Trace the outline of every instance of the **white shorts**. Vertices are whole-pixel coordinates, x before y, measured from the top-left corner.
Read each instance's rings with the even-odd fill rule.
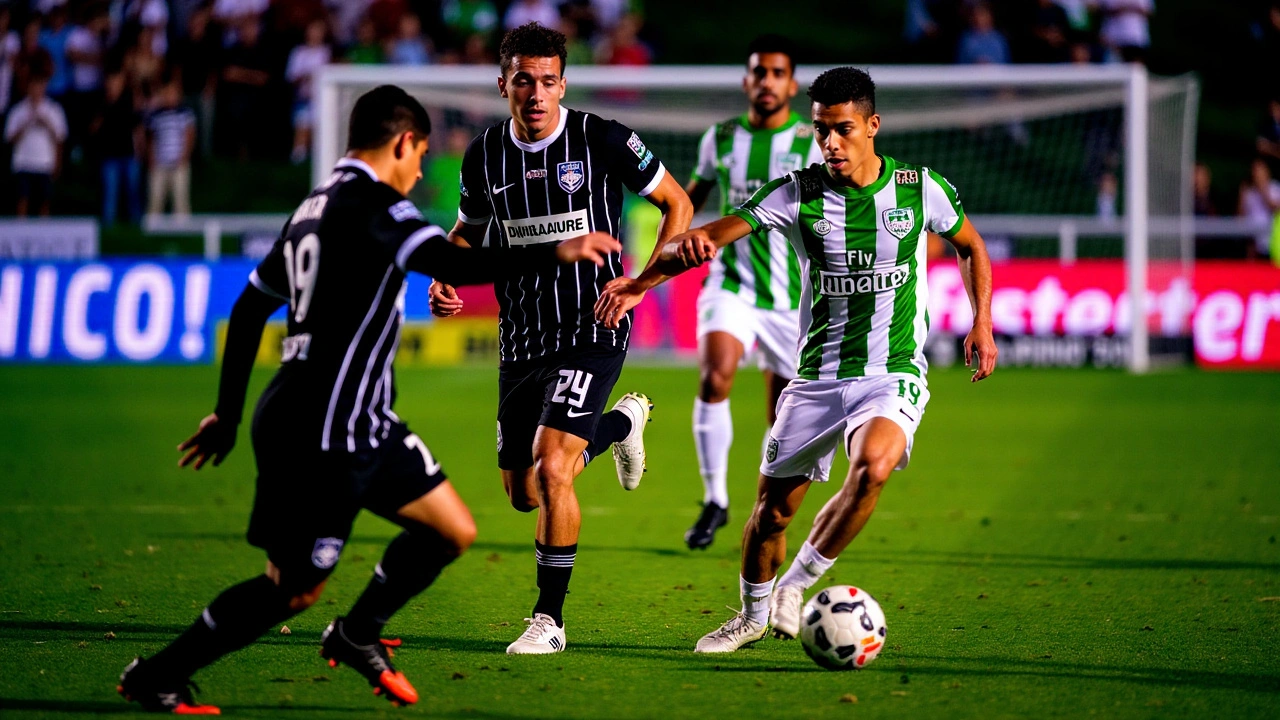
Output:
[[[779,399],[777,420],[771,429],[760,471],[765,476],[780,478],[804,476],[815,482],[827,482],[837,443],[842,443],[848,453],[848,437],[873,417],[882,417],[897,423],[906,435],[907,445],[895,469],[904,469],[909,461],[915,431],[919,426],[929,398],[929,392],[923,379],[910,374],[897,373],[840,380],[793,380],[783,391]]]
[[[698,296],[698,340],[712,332],[726,332],[740,341],[745,349],[744,363],[754,354],[759,367],[786,379],[796,377],[799,346],[799,310],[762,309],[747,302],[735,294],[720,288],[704,288]]]

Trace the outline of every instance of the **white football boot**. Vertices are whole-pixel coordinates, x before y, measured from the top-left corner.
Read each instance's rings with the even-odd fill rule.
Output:
[[[772,597],[770,623],[772,631],[774,637],[787,640],[796,638],[799,632],[800,618],[803,602],[803,593],[799,588],[790,586],[781,586],[776,588]]]
[[[698,641],[694,651],[700,653],[728,653],[733,652],[742,647],[758,641],[765,637],[768,626],[749,619],[740,612],[716,630],[706,635]]]
[[[528,627],[518,639],[509,645],[506,654],[550,654],[564,651],[566,644],[564,628],[558,626],[552,617],[543,613],[538,613],[532,618],[525,618]]]
[[[645,457],[646,457],[643,436],[653,405],[646,395],[639,393],[626,393],[612,408],[624,412],[631,419],[632,427],[627,436],[613,444],[612,451],[620,484],[627,491],[633,490],[639,485],[646,470]]]

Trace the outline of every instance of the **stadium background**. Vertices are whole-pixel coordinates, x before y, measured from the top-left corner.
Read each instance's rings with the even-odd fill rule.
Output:
[[[733,398],[737,441],[731,459],[732,521],[709,552],[690,556],[679,539],[696,514],[699,491],[688,420],[698,377],[690,364],[696,275],[637,310],[637,351],[618,388],[646,390],[657,400],[647,483],[634,496],[619,493],[605,465],[593,464],[578,483],[586,520],[571,602],[571,650],[550,666],[499,655],[534,593],[528,517],[510,511],[493,470],[494,302],[487,288],[468,291],[466,317],[434,323],[427,315],[424,279],[410,280],[398,410],[439,454],[480,523],[480,543],[394,626],[409,642],[400,662],[428,700],[406,713],[464,717],[662,717],[863,715],[872,717],[1201,716],[1275,717],[1280,711],[1280,489],[1280,412],[1280,273],[1251,232],[1197,238],[1191,287],[1156,282],[1155,328],[1175,317],[1185,360],[1141,378],[1124,373],[1123,265],[1118,243],[1081,243],[1078,262],[1060,263],[1053,238],[1017,243],[995,268],[1002,315],[1002,367],[991,380],[972,388],[963,370],[938,361],[930,378],[933,398],[911,469],[896,475],[870,527],[824,581],[859,583],[883,600],[894,644],[866,673],[820,674],[793,644],[770,642],[709,665],[687,651],[735,599],[732,582],[763,431],[758,374],[743,372]],[[229,308],[270,233],[259,216],[285,216],[311,185],[312,169],[293,155],[296,88],[285,71],[309,17],[329,16],[332,58],[490,62],[510,2],[263,0],[20,1],[1,4],[19,41],[0,50],[14,70],[8,106],[43,59],[20,36],[56,50],[76,25],[100,28],[105,39],[97,68],[125,73],[138,130],[148,127],[160,80],[176,71],[197,128],[190,159],[192,219],[133,214],[124,175],[106,181],[95,125],[100,99],[92,87],[64,98],[73,135],[62,147],[50,221],[17,220],[8,143],[0,160],[0,608],[0,717],[73,717],[125,711],[111,688],[130,656],[155,652],[221,587],[257,569],[262,558],[242,541],[255,471],[246,436],[224,467],[195,476],[177,473],[172,448],[213,405],[219,344]],[[976,2],[866,2],[812,16],[804,3],[572,2],[566,12],[636,10],[632,19],[595,31],[570,62],[739,65],[747,37],[765,29],[801,39],[803,64],[952,62]],[[1143,60],[1156,77],[1194,73],[1200,84],[1195,154],[1207,181],[1196,196],[1197,216],[1235,216],[1255,158],[1280,142],[1280,116],[1267,120],[1280,89],[1280,4],[1157,0]],[[393,529],[376,519],[363,519],[322,606],[199,678],[208,700],[241,717],[354,717],[381,711],[357,679],[319,666],[312,645],[333,611],[351,602]],[[425,182],[414,196],[432,218],[448,226],[457,150],[468,124],[439,116]],[[935,360],[946,360],[968,319],[952,261],[933,263]],[[994,0],[989,5],[1014,63],[1038,58],[1027,9],[1053,4]],[[1098,14],[1064,35],[1101,65],[1120,53],[1102,43]],[[263,387],[278,356],[279,324],[265,335],[254,390]],[[911,12],[924,7],[939,25],[935,39],[910,42]],[[226,87],[231,61],[265,73],[265,85]],[[1044,213],[1094,213],[1092,185]],[[262,52],[231,51],[245,22],[262,28]],[[952,179],[978,202],[1000,178]],[[793,527],[805,529],[831,488],[816,489]],[[215,22],[192,44],[185,29],[204,7]],[[113,160],[138,164],[140,204],[146,204],[146,152]],[[112,223],[103,216],[103,189],[121,185]],[[375,41],[355,40],[367,14]],[[667,159],[682,180],[692,159]],[[214,217],[215,253],[205,239]]]

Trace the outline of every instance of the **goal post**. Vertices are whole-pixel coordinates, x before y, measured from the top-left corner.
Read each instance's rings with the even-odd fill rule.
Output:
[[[956,182],[969,213],[985,236],[994,228],[1012,256],[1057,256],[1067,265],[1079,257],[1123,257],[1125,291],[1109,332],[1127,338],[1129,369],[1141,373],[1152,367],[1149,309],[1153,277],[1164,288],[1170,272],[1188,280],[1193,269],[1192,185],[1198,85],[1193,76],[1157,77],[1136,65],[870,66],[882,122],[876,148],[904,160],[928,165]],[[741,66],[658,66],[642,67],[575,66],[568,69],[565,105],[621,121],[641,133],[650,148],[682,182],[695,165],[698,140],[707,127],[745,112]],[[497,94],[497,66],[431,66],[427,67],[328,65],[318,73],[312,178],[319,184],[345,147],[346,121],[357,96],[378,84],[396,84],[420,99],[431,113],[435,129],[430,163],[441,146],[439,129],[464,128],[473,134],[509,116],[506,101]],[[808,117],[804,88],[825,68],[800,65],[795,73],[801,89],[792,106]],[[1157,332],[1178,334],[1166,321]],[[1046,239],[1045,226],[1064,228]],[[451,217],[433,218],[448,225]]]

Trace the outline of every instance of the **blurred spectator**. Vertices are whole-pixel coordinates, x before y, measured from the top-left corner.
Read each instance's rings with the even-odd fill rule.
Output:
[[[1110,62],[1145,62],[1148,48],[1150,44],[1149,27],[1149,17],[1154,11],[1154,0],[1100,0],[1098,4],[1101,16],[1100,39],[1107,48]]]
[[[166,196],[171,196],[173,214],[183,216],[190,215],[190,163],[195,141],[195,114],[181,104],[181,86],[176,81],[161,87],[157,94],[157,107],[147,118],[149,182],[147,213],[153,215],[162,214]]]
[[[45,20],[45,27],[40,33],[39,44],[48,52],[53,64],[53,71],[48,80],[47,95],[56,99],[61,97],[70,90],[70,70],[66,49],[67,41],[71,33],[71,27],[67,22],[67,10],[65,5],[57,5],[51,8]]]
[[[366,17],[359,22],[356,33],[356,42],[346,50],[346,61],[355,64],[377,64],[383,61],[382,49],[377,40],[376,27],[373,21]]]
[[[137,223],[142,215],[140,158],[145,142],[138,111],[124,72],[117,71],[107,75],[104,82],[104,101],[98,116],[94,121],[91,130],[95,148],[100,154],[103,208],[102,215],[104,226],[115,225],[123,187],[129,223]]]
[[[1280,166],[1280,98],[1273,98],[1268,103],[1268,108],[1266,116],[1260,125],[1256,141],[1256,147],[1259,154],[1266,158],[1274,173]]]
[[[102,89],[102,73],[108,33],[110,28],[109,20],[104,7],[98,6],[90,9],[84,23],[71,28],[66,44],[66,52],[70,68],[70,90],[64,98],[63,103],[69,126],[69,144],[74,158],[79,151],[86,134]]]
[[[610,34],[609,39],[601,45],[597,54],[598,59],[602,64],[632,66],[644,66],[652,63],[652,50],[638,38],[642,23],[640,15],[630,14],[623,17]]]
[[[155,31],[151,28],[140,27],[134,43],[125,53],[124,64],[131,87],[136,97],[141,101],[148,99],[165,80],[164,76],[166,67],[164,56],[157,53],[154,38]]]
[[[376,35],[379,40],[389,40],[399,35],[401,18],[410,12],[405,0],[374,0],[369,6],[366,12],[366,17],[373,21]]]
[[[299,164],[306,160],[311,140],[311,131],[313,126],[312,107],[314,74],[321,67],[329,63],[331,59],[331,50],[326,40],[327,24],[323,19],[315,19],[308,24],[305,33],[305,43],[296,47],[291,51],[286,68],[286,80],[293,84],[295,90],[293,112],[294,139],[291,159],[294,164]]]
[[[1030,32],[1027,41],[1027,61],[1038,63],[1061,63],[1071,61],[1071,49],[1069,41],[1072,30],[1068,17],[1064,9],[1053,0],[1037,0],[1031,14]]]
[[[565,15],[555,27],[566,36],[566,66],[573,67],[594,64],[594,51],[591,45],[582,38],[579,23],[571,17]]]
[[[602,32],[607,33],[615,28],[628,14],[642,14],[641,0],[589,0],[589,5],[598,29]]]
[[[1255,237],[1255,244],[1250,250],[1250,257],[1268,257],[1270,252],[1271,228],[1277,214],[1280,210],[1280,181],[1274,180],[1266,161],[1259,157],[1252,162],[1249,180],[1241,183],[1239,198],[1238,215],[1261,225],[1265,224],[1266,230],[1258,233]]]
[[[489,0],[444,0],[441,7],[442,20],[457,44],[463,44],[469,38],[475,35],[489,35],[498,25],[498,14],[493,2]]]
[[[47,95],[47,78],[41,75],[34,75],[27,81],[26,96],[10,110],[5,125],[5,140],[13,144],[12,167],[17,187],[16,216],[25,217],[33,204],[38,215],[49,216],[54,181],[60,170],[61,146],[67,135],[67,122],[61,106]]]
[[[51,55],[39,43],[41,28],[41,19],[37,16],[32,16],[23,27],[20,42],[19,50],[14,63],[14,73],[10,99],[25,96],[30,78],[37,77],[47,78],[53,73],[53,61]]]
[[[387,54],[389,62],[399,65],[407,65],[418,66],[431,64],[431,52],[429,42],[422,32],[421,21],[418,15],[413,12],[406,12],[401,16],[396,37],[390,42]]]
[[[8,108],[12,93],[15,64],[21,48],[21,41],[17,32],[11,29],[12,14],[8,5],[0,6],[0,115]]]
[[[548,0],[515,0],[508,9],[504,21],[505,29],[510,30],[530,22],[535,22],[545,27],[554,28],[559,22],[560,14],[556,7]]]
[[[995,28],[995,23],[990,7],[983,3],[977,3],[970,9],[969,27],[961,36],[957,50],[956,61],[961,64],[1004,64],[1010,62],[1008,45],[1002,33]]]
[[[130,25],[151,30],[150,40],[154,54],[162,57],[168,55],[168,32],[169,10],[165,0],[128,0],[125,4],[123,16],[125,25]]]
[[[326,0],[325,5],[330,8],[331,20],[331,29],[339,45],[349,45],[355,40],[356,30],[360,22],[364,18],[372,0]]]
[[[1116,220],[1118,216],[1118,180],[1115,174],[1111,172],[1106,172],[1100,177],[1096,205],[1098,218],[1104,220]]]
[[[1198,216],[1216,216],[1220,213],[1212,196],[1212,174],[1208,166],[1202,163],[1196,163],[1193,175],[1193,213]]]
[[[1090,29],[1090,6],[1096,4],[1097,0],[1054,0],[1054,3],[1063,9],[1068,19],[1071,29],[1077,33],[1087,33]]]
[[[197,111],[198,135],[202,154],[208,157],[212,152],[213,127],[218,63],[222,54],[221,36],[211,29],[212,11],[207,7],[199,7],[190,13],[187,24],[187,32],[179,38],[172,55],[175,75],[181,79],[185,101]]]
[[[224,28],[223,46],[230,47],[240,39],[241,30],[252,24],[259,32],[262,15],[269,9],[269,0],[214,0],[212,7],[213,19]]]
[[[236,43],[227,49],[218,90],[218,131],[234,155],[244,161],[256,150],[262,136],[262,110],[270,77],[271,60],[269,51],[259,43],[260,30],[257,22],[245,22],[241,27]]]
[[[1256,50],[1257,54],[1253,66],[1261,68],[1280,68],[1280,0],[1272,0],[1265,9],[1261,22],[1254,25],[1253,32],[1257,45]],[[1253,79],[1262,83],[1261,88],[1266,95],[1280,96],[1280,74],[1263,72]]]
[[[490,48],[489,40],[487,34],[477,33],[467,37],[463,45],[460,60],[463,64],[482,65],[490,65],[496,62],[496,58]]]

